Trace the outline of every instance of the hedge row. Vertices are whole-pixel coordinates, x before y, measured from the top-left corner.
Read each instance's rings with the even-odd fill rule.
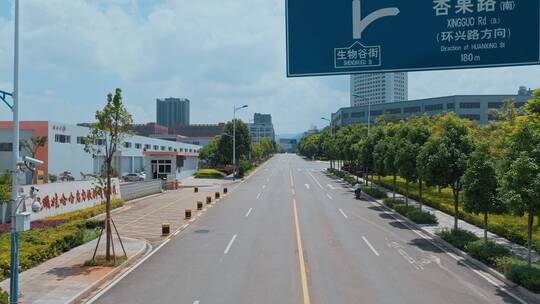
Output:
[[[540,264],[535,264],[529,269],[525,260],[517,258],[511,256],[511,252],[505,247],[492,241],[485,242],[469,231],[461,230],[444,230],[438,234],[440,237],[454,246],[464,251],[474,258],[496,269],[504,274],[506,278],[536,293],[540,292]]]
[[[527,221],[526,217],[520,217],[510,214],[504,215],[490,215],[489,220],[489,229],[490,231],[515,243],[523,246],[527,246]],[[440,194],[436,187],[424,187],[423,194],[423,203],[440,210],[450,215],[454,215],[453,198],[451,189],[442,189]],[[465,212],[462,207],[464,205],[460,199],[460,210],[458,216],[463,220],[479,227],[483,227],[483,216]],[[409,189],[409,197],[419,201],[418,190],[418,185],[415,183],[411,183]],[[540,231],[533,231],[533,242],[532,246],[536,251],[540,251]],[[392,189],[392,177],[382,177],[380,184],[386,188]],[[396,191],[404,195],[405,192],[405,180],[398,178]],[[377,177],[372,182],[379,183]]]
[[[214,178],[221,179],[225,177],[227,175],[226,174],[220,171],[213,169],[201,169],[195,173],[195,177],[198,178]]]
[[[93,221],[87,219],[104,212],[105,208],[104,203],[97,206],[52,217],[44,220],[56,221],[65,220],[65,222],[53,227],[46,227],[34,229],[20,233],[20,266],[19,271],[23,271],[36,266],[47,260],[55,257],[73,248],[83,244],[97,237],[97,228],[103,225],[101,221]],[[10,276],[10,234],[5,233],[0,236],[0,265],[0,280]],[[116,199],[112,201],[112,206],[116,208],[123,205],[123,200]]]
[[[429,212],[423,211],[416,207],[411,205],[405,205],[404,201],[399,199],[386,198],[383,201],[384,204],[393,209],[397,212],[404,216],[408,218],[417,224],[437,224],[438,221],[435,215]]]

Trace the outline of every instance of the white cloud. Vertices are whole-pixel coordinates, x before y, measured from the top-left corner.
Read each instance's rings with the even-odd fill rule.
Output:
[[[117,87],[123,87],[126,103],[138,122],[155,120],[155,98],[172,96],[185,97],[192,99],[192,121],[200,124],[230,120],[232,104],[249,104],[250,108],[241,115],[247,120],[254,111],[272,113],[277,131],[282,132],[295,132],[304,130],[311,124],[323,125],[320,116],[328,116],[339,107],[348,106],[348,77],[299,78],[287,79],[285,75],[285,51],[284,6],[282,0],[237,0],[233,1],[213,0],[198,1],[162,0],[153,2],[138,0],[25,0],[21,7],[21,82],[23,109],[27,110],[22,118],[60,120],[71,122],[91,120],[94,110],[103,105],[106,93]],[[537,67],[417,73],[410,74],[410,98],[417,98],[464,93],[513,93],[519,84],[535,86],[533,81],[540,71]],[[11,84],[12,44],[3,42],[0,46],[0,85]],[[0,18],[0,41],[12,41],[12,21]],[[9,113],[0,110],[0,119],[9,119]]]

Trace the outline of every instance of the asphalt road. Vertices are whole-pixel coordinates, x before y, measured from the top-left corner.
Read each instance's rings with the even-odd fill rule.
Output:
[[[514,298],[510,288],[488,275],[463,263],[458,257],[444,251],[432,243],[426,235],[409,227],[389,213],[365,200],[355,200],[351,191],[345,186],[323,174],[324,163],[308,162],[289,154],[274,157],[271,161],[219,203],[125,277],[101,295],[94,303],[180,303],[195,304],[218,303],[393,303],[429,304],[457,303],[525,303]]]

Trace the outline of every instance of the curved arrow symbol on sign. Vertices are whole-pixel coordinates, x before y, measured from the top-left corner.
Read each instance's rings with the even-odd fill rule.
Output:
[[[361,14],[361,7],[360,0],[353,0],[353,39],[361,39],[362,34],[365,29],[372,23],[377,20],[384,17],[389,17],[399,15],[400,11],[397,7],[381,9],[371,13],[366,18],[362,19]]]

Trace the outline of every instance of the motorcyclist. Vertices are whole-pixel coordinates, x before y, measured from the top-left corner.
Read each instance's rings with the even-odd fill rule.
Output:
[[[357,182],[353,187],[355,193],[355,197],[360,197],[361,191],[361,185]]]

